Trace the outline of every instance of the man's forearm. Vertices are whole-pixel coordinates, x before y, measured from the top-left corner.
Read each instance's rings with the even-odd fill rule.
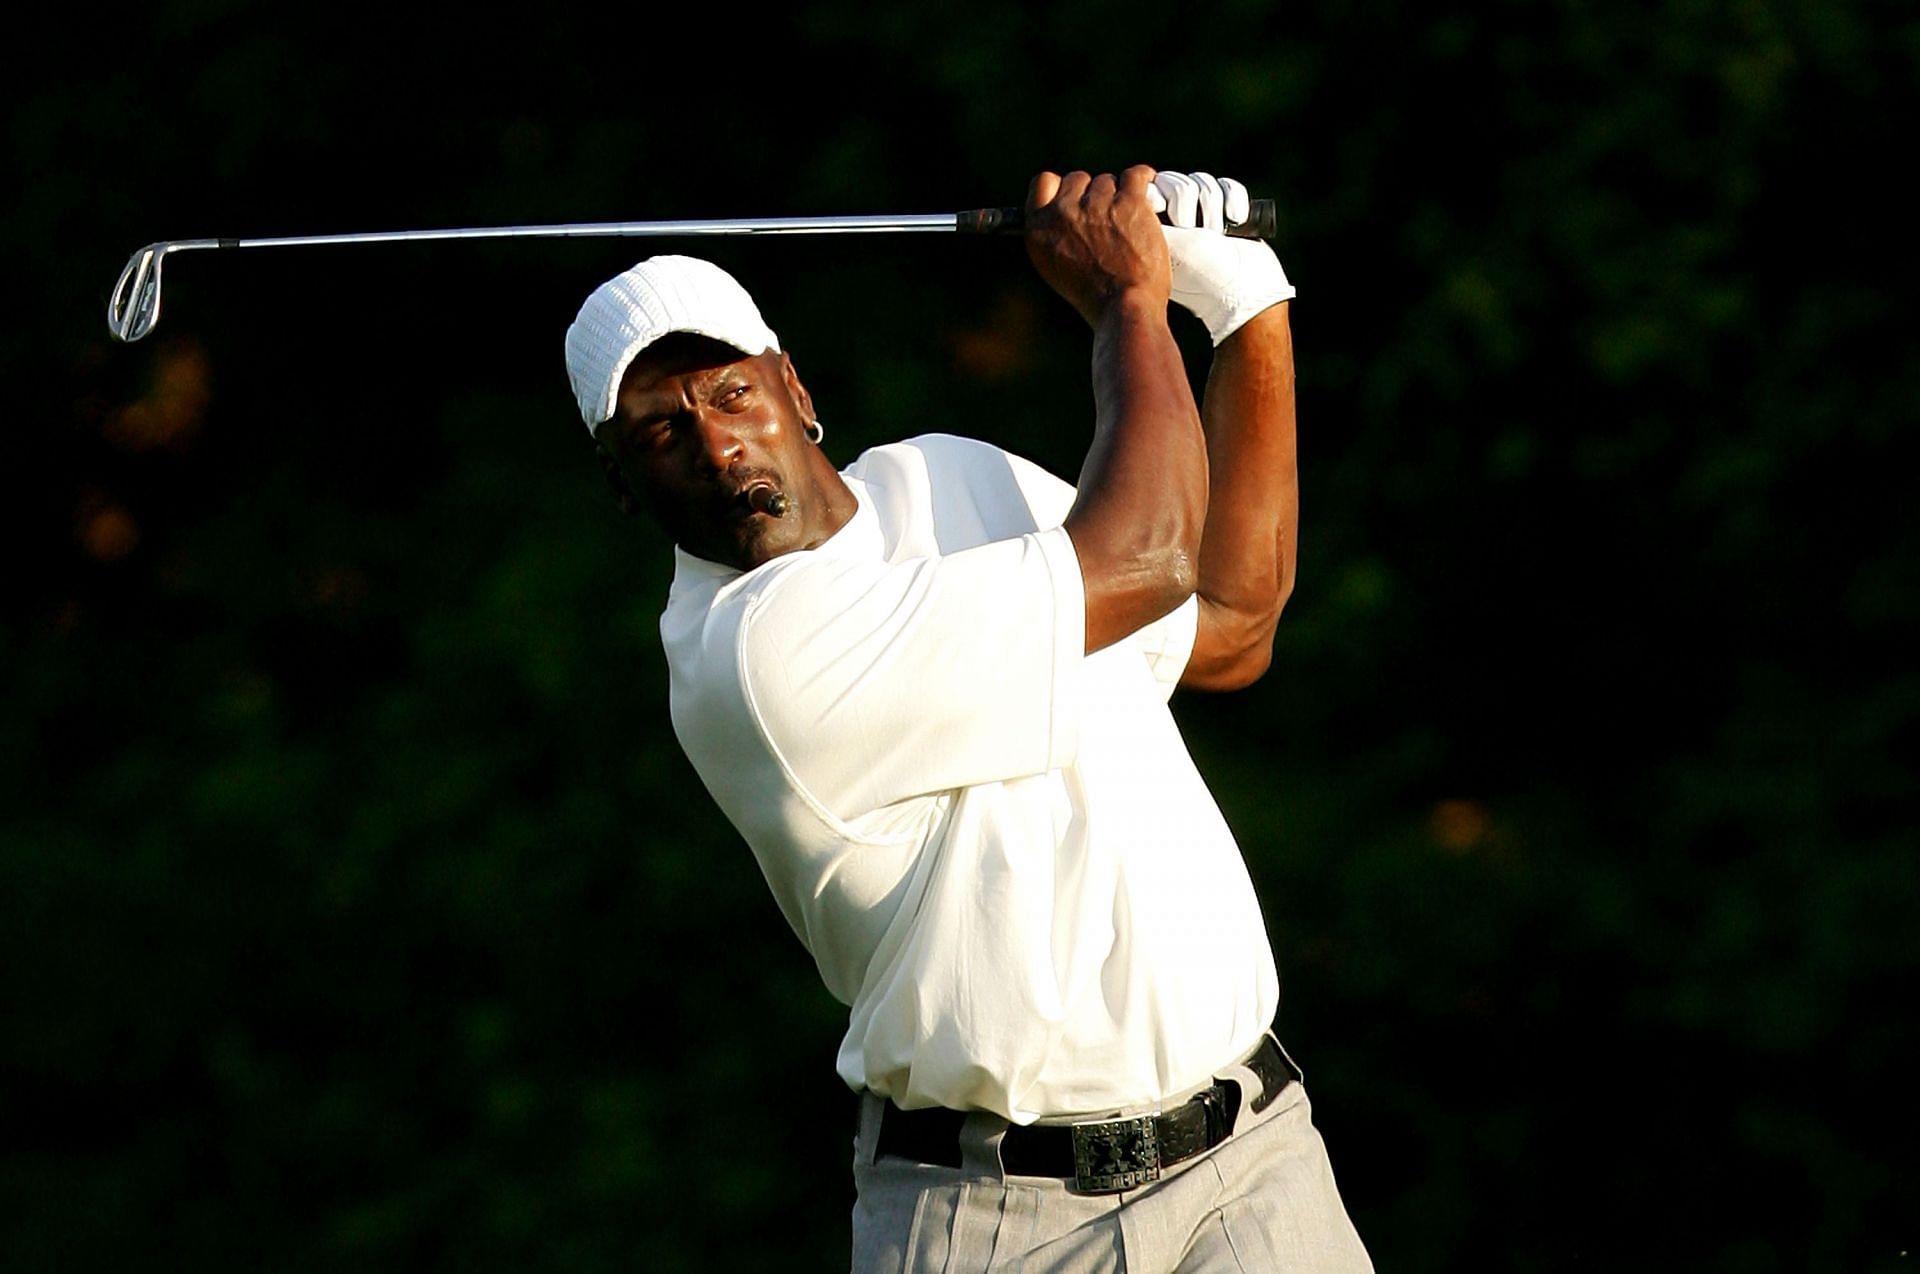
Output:
[[[1216,348],[1201,410],[1210,469],[1210,491],[1199,562],[1200,633],[1182,685],[1207,689],[1232,689],[1249,683],[1266,670],[1277,621],[1294,584],[1299,509],[1295,433],[1294,370],[1287,302],[1261,312]]]
[[[1207,500],[1207,448],[1180,352],[1167,327],[1164,302],[1149,307],[1121,301],[1096,324],[1093,369],[1096,433],[1080,475],[1079,493],[1065,523],[1080,558],[1087,589],[1087,650],[1091,653],[1157,619],[1184,601],[1196,585]]]

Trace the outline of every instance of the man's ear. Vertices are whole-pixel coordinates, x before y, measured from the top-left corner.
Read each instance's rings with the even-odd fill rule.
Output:
[[[608,449],[596,439],[595,448],[609,487],[623,514],[630,517],[639,514],[639,506],[623,471],[618,462]]]
[[[792,400],[802,413],[804,421],[810,424],[817,418],[810,395],[801,381],[793,365],[791,358],[785,351],[781,351],[782,371],[783,379]]]

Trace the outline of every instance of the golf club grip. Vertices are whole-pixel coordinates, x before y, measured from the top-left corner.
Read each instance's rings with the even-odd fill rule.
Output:
[[[970,209],[956,214],[956,230],[963,233],[986,234],[1018,234],[1024,231],[1024,210],[1017,207]],[[1277,208],[1273,199],[1257,198],[1250,200],[1249,215],[1245,221],[1227,227],[1224,233],[1230,237],[1271,239],[1277,234]]]

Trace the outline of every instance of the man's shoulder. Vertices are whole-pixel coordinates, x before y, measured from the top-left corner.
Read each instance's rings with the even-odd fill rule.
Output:
[[[928,470],[968,469],[982,466],[1003,465],[1009,460],[1021,461],[1020,457],[993,444],[974,438],[935,432],[876,446],[861,453],[843,472],[848,475],[872,482],[905,472],[924,472]]]
[[[891,536],[901,534],[901,527],[929,518],[938,529],[937,546],[915,544],[916,551],[950,551],[981,542],[1059,525],[1072,501],[1074,488],[1032,461],[988,442],[950,434],[931,433],[869,449],[843,472],[863,482]]]

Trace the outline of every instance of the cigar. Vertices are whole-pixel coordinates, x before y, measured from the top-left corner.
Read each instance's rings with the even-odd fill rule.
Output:
[[[789,510],[790,504],[787,496],[770,486],[756,485],[747,491],[747,501],[753,510],[776,518],[783,518]]]

